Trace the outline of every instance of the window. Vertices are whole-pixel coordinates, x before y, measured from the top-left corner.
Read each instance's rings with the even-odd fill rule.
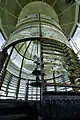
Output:
[[[0,33],[0,52],[2,49],[2,45],[4,44],[5,40],[1,32]]]
[[[70,41],[70,43],[75,53],[78,54],[79,60],[80,58],[80,25],[79,25],[76,30],[74,34],[74,35]]]

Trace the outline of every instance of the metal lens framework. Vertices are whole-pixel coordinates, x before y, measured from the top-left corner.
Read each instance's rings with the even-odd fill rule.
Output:
[[[8,55],[6,60],[1,71],[0,77],[1,81],[0,88],[2,89],[0,90],[1,94],[0,97],[5,99],[8,98],[17,99],[36,100],[40,100],[41,96],[42,95],[44,91],[79,91],[79,87],[78,82],[80,76],[79,67],[79,62],[76,55],[71,48],[68,42],[68,41],[62,32],[61,29],[57,23],[52,19],[47,16],[37,14],[29,16],[28,17],[18,23],[16,31],[11,35],[9,41],[7,41],[3,49],[8,51]]]

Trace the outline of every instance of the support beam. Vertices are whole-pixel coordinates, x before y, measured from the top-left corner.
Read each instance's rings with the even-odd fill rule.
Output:
[[[4,8],[0,6],[0,9],[12,16],[17,19],[19,18]]]
[[[76,22],[74,21],[71,22],[66,24],[66,23],[60,25],[61,27],[64,26],[68,25],[73,24]]]
[[[52,5],[53,8],[57,2],[57,0],[55,0],[53,4]]]
[[[77,4],[75,3],[73,4],[64,10],[59,14],[58,13],[58,17],[65,13],[67,11],[71,8]]]
[[[16,0],[17,3],[21,9],[23,9],[21,5],[18,0]]]

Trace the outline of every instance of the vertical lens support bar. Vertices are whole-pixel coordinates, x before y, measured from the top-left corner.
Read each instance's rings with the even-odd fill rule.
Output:
[[[21,75],[23,66],[25,55],[31,43],[31,41],[30,41],[25,51],[23,56],[21,65],[19,74],[19,78],[17,83],[16,94],[16,99],[18,99],[19,87],[20,87]]]

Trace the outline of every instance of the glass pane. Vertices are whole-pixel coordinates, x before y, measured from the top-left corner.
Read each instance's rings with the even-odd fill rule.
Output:
[[[2,49],[2,45],[3,45],[5,41],[3,36],[2,35],[0,31],[0,52]]]

